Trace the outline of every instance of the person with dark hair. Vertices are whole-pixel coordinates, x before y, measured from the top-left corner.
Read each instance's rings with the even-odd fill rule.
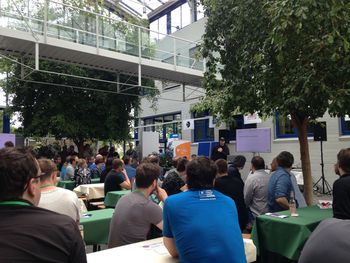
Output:
[[[218,159],[215,163],[217,167],[219,177],[215,181],[215,189],[225,195],[231,198],[235,202],[238,214],[239,225],[242,232],[245,229],[248,222],[248,211],[244,200],[243,189],[244,185],[241,182],[240,177],[236,176],[228,176],[227,162],[223,159]]]
[[[136,170],[136,190],[122,197],[118,202],[115,208],[116,213],[114,213],[110,224],[110,228],[108,246],[110,248],[124,245],[146,240],[147,235],[152,225],[154,225],[161,230],[163,229],[162,212],[161,207],[150,200],[149,198],[152,193],[155,193],[160,201],[163,201],[168,197],[165,191],[157,186],[157,181],[159,173],[159,167],[151,163],[142,163]]]
[[[40,185],[41,170],[36,159],[28,152],[22,149],[14,148],[6,148],[0,150],[0,231],[1,235],[0,242],[0,262],[69,262],[86,263],[86,258],[85,247],[76,222],[67,216],[37,207],[41,196]]]
[[[113,147],[110,147],[107,157],[108,158],[118,158],[118,159],[120,158],[119,154],[115,149],[115,147],[111,146]]]
[[[76,194],[73,192],[64,188],[56,187],[56,177],[57,169],[55,165],[51,160],[47,159],[39,159],[38,161],[41,171],[40,183],[41,195],[40,201],[38,206],[58,213],[66,215],[72,218],[74,221],[79,222],[80,218],[80,204]]]
[[[7,148],[14,147],[14,143],[11,141],[6,141],[4,144],[5,148]]]
[[[134,148],[133,150],[133,144],[131,143],[129,143],[129,148],[126,152],[125,155],[131,158],[132,159],[138,159],[138,154]]]
[[[244,183],[241,176],[240,171],[241,170],[244,168],[246,161],[246,160],[245,156],[241,155],[236,155],[238,156],[235,156],[233,161],[229,167],[228,170],[228,175],[230,176],[237,177],[242,185],[242,187],[244,187]]]
[[[223,159],[219,159],[215,161],[215,162],[217,169],[217,173],[216,178],[219,178],[223,176],[227,176],[228,174],[228,168],[227,161]]]
[[[350,148],[346,148],[339,151],[337,158],[337,162],[335,166],[335,171],[340,177],[334,182],[333,187],[333,212],[334,218],[343,219],[350,219]]]
[[[167,192],[168,196],[176,194],[182,192],[187,189],[186,188],[185,180],[186,174],[186,166],[188,162],[188,160],[184,158],[180,158],[177,162],[177,166],[175,171],[168,173],[167,177],[163,180],[162,187],[166,192]]]
[[[294,158],[292,154],[286,151],[282,151],[276,158],[276,163],[277,161],[278,166],[277,170],[271,175],[268,186],[268,207],[270,212],[276,212],[290,209],[289,208],[289,201],[291,193],[295,191],[294,190],[290,174],[291,169],[294,162]]]
[[[250,224],[255,220],[256,216],[269,212],[267,201],[268,191],[268,185],[270,178],[269,174],[265,170],[265,162],[263,158],[259,156],[254,156],[251,161],[251,174],[249,174],[245,183],[244,190],[244,197],[245,203],[251,212],[252,217]]]
[[[107,175],[113,168],[113,163],[114,159],[117,159],[112,157],[111,158],[107,158],[106,164],[105,165],[105,169],[101,172],[100,177],[100,183],[104,183]]]
[[[222,159],[227,160],[227,157],[230,153],[229,149],[225,142],[225,138],[223,137],[222,136],[219,140],[219,144],[213,148],[211,155],[211,159],[214,161],[219,160],[217,159]]]
[[[180,262],[215,262],[219,260],[222,263],[241,263],[246,262],[243,240],[239,226],[236,206],[232,199],[213,189],[213,185],[217,170],[215,163],[204,157],[198,157],[188,163],[186,168],[188,191],[175,195],[171,196],[165,201],[163,213],[163,241],[170,254],[174,257],[179,256]]]
[[[107,175],[104,183],[104,187],[105,197],[108,192],[113,191],[119,191],[123,189],[131,189],[131,186],[130,181],[128,177],[124,168],[124,162],[119,159],[114,159],[113,162],[113,169],[110,170]]]
[[[78,156],[78,154],[75,150],[75,146],[74,145],[70,145],[68,149],[67,155],[74,156]]]
[[[136,169],[134,168],[130,165],[131,163],[131,158],[128,156],[124,156],[123,159],[125,167],[125,169],[131,183],[131,185],[133,185],[135,178],[136,173]]]
[[[66,168],[65,173],[64,180],[74,180],[75,178],[75,172],[77,164],[78,158],[76,155],[71,155],[68,160],[68,164]]]
[[[148,156],[148,160],[151,164],[152,163],[158,166],[159,166],[160,169],[159,178],[163,178],[164,172],[163,166],[162,168],[159,164],[159,160],[160,161],[158,156],[153,154],[151,154]]]

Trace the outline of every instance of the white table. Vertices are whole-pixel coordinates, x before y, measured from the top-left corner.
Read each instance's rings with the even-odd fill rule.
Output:
[[[179,262],[179,260],[171,257],[167,250],[163,244],[162,238],[158,238],[156,239],[150,240],[119,247],[105,250],[93,253],[87,254],[87,263],[106,263],[125,262],[166,263],[174,263]],[[256,248],[251,239],[244,239],[244,243],[247,261],[248,262],[252,262],[256,261]]]
[[[72,190],[79,195],[86,195],[87,197],[87,199],[95,199],[104,198],[104,183],[100,183],[96,184],[86,184],[80,185]]]

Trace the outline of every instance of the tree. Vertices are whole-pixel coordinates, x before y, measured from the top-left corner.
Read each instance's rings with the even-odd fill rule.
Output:
[[[309,206],[312,202],[312,181],[307,132],[308,123],[324,115],[326,111],[332,116],[343,116],[350,111],[350,53],[350,2],[345,0],[322,1],[312,0],[298,0],[294,1],[282,0],[235,0],[231,1],[219,0],[202,0],[208,17],[202,52],[207,61],[204,85],[207,95],[195,109],[209,109],[227,122],[237,113],[257,112],[263,116],[272,116],[275,111],[284,116],[291,115],[292,121],[299,131],[298,137],[299,141],[306,200]],[[221,80],[216,76],[221,74]]]
[[[52,135],[58,138],[66,137],[72,139],[82,153],[84,142],[88,139],[113,140],[123,140],[129,138],[130,123],[133,118],[131,112],[138,109],[140,101],[139,97],[140,87],[133,87],[111,83],[104,83],[59,75],[35,72],[25,79],[21,80],[21,70],[19,64],[9,80],[10,91],[13,95],[12,104],[12,110],[18,112],[23,125],[23,135],[28,136],[43,136]],[[113,73],[84,68],[72,65],[60,64],[55,62],[41,61],[41,68],[45,70],[104,80],[117,81],[117,74]],[[137,78],[124,75],[120,75],[119,81],[123,83],[136,84]],[[127,89],[128,95],[122,94]],[[149,84],[144,80],[143,85]],[[54,83],[52,86],[45,83]],[[121,93],[117,92],[119,87]]]

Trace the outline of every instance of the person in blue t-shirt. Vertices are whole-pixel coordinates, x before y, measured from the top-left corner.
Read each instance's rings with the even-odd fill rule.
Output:
[[[294,191],[290,174],[294,160],[293,156],[290,152],[282,151],[276,158],[277,163],[278,167],[272,174],[269,181],[268,190],[268,207],[270,212],[276,212],[290,209],[289,208],[289,202],[291,191],[295,192]]]
[[[134,168],[130,165],[131,159],[129,156],[125,155],[123,158],[124,163],[126,172],[128,177],[129,177],[129,179],[131,183],[132,185],[135,179],[136,173],[136,169]]]
[[[181,263],[194,262],[206,263],[204,262],[239,263],[246,262],[243,241],[238,221],[237,209],[232,199],[213,189],[214,181],[216,174],[216,165],[206,157],[200,157],[189,162],[186,168],[187,178],[187,183],[189,191],[173,195],[167,198],[164,205],[163,216],[163,236],[164,243],[170,254],[174,257],[179,256]]]

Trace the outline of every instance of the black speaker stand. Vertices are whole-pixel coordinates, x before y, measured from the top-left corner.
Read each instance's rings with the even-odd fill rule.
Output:
[[[313,186],[313,188],[314,190],[316,186],[317,188],[319,193],[323,194],[332,195],[332,189],[330,185],[326,179],[325,177],[324,170],[323,150],[323,142],[321,139],[320,143],[321,149],[320,147],[321,153],[321,177],[317,180]],[[318,183],[320,183],[321,181],[322,187],[322,191],[318,189]]]

